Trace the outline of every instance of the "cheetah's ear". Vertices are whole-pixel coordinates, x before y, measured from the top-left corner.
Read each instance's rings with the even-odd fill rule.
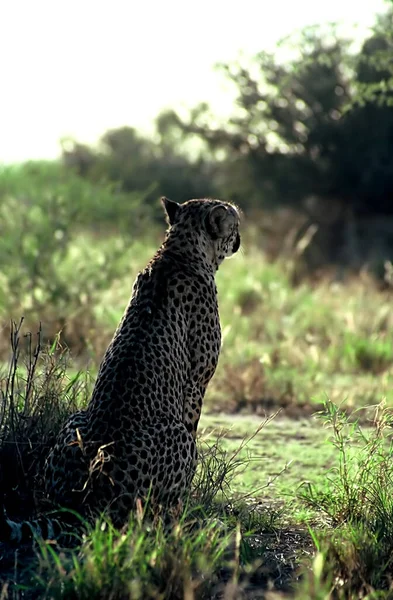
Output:
[[[233,225],[234,221],[234,216],[231,211],[221,204],[222,205],[217,205],[210,209],[207,215],[205,223],[206,223],[206,228],[209,234],[213,240],[224,237],[229,234],[230,230]]]
[[[164,208],[166,214],[167,220],[166,218],[168,225],[173,225],[174,222],[180,208],[180,204],[177,203],[165,197],[161,197],[161,202]]]

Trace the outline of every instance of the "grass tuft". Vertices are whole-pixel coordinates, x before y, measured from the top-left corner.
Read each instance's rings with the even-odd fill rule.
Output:
[[[327,585],[335,598],[390,598],[393,567],[393,499],[392,427],[393,419],[392,413],[383,402],[375,408],[372,427],[365,428],[360,425],[358,420],[350,420],[346,413],[328,400],[324,411],[320,416],[332,433],[332,443],[338,451],[338,466],[332,469],[322,489],[312,485],[302,489],[301,498],[318,513],[325,516],[330,527],[315,534],[316,547],[320,557],[320,564],[311,577],[307,575],[306,580],[313,590],[318,583],[324,590]]]
[[[90,386],[88,374],[81,371],[74,372],[70,371],[71,362],[68,350],[60,345],[58,337],[49,347],[42,342],[42,330],[40,326],[35,334],[23,332],[23,319],[18,323],[12,322],[10,329],[10,341],[11,355],[8,370],[0,374],[0,482],[2,493],[2,500],[9,516],[21,516],[34,514],[43,499],[43,487],[42,476],[45,459],[64,421],[68,415],[86,402]]]

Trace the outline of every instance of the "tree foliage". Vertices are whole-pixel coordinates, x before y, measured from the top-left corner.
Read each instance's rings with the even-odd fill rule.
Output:
[[[98,148],[92,148],[77,142],[68,141],[63,150],[63,159],[67,166],[72,167],[79,174],[97,182],[106,181],[115,182],[124,193],[138,192],[148,205],[158,208],[157,199],[159,195],[166,195],[178,201],[183,201],[192,197],[214,195],[214,187],[212,173],[213,166],[203,159],[193,162],[183,153],[177,150],[176,141],[166,125],[164,114],[157,120],[157,140],[149,139],[130,127],[124,127],[106,132],[101,139]]]
[[[182,118],[173,110],[164,111],[157,119],[155,137],[151,140],[129,127],[108,131],[102,138],[98,148],[90,148],[75,142],[64,150],[64,161],[90,180],[114,182],[123,192],[138,192],[150,206],[155,206],[158,195],[164,194],[180,201],[191,197],[219,195],[237,202],[244,208],[288,205],[308,210],[315,202],[325,210],[339,205],[342,214],[393,214],[393,206],[393,9],[379,17],[371,34],[355,52],[352,41],[340,37],[336,26],[307,28],[283,41],[273,53],[261,52],[248,62],[220,65],[219,69],[235,86],[237,97],[232,116],[224,122],[211,112],[207,103],[192,108],[187,118]]]
[[[185,136],[201,136],[215,156],[221,151],[220,180],[225,195],[253,206],[285,204],[305,206],[306,200],[315,197],[327,203],[334,201],[356,213],[393,213],[393,131],[392,88],[391,84],[393,45],[391,26],[393,12],[379,20],[376,28],[357,54],[352,52],[350,43],[338,36],[333,25],[327,32],[318,27],[307,28],[298,35],[285,41],[277,53],[260,52],[249,64],[226,64],[219,67],[237,88],[236,110],[230,120],[218,127],[212,127],[208,107],[202,106],[192,111],[188,120],[172,117],[172,126],[180,128]],[[283,52],[291,57],[284,61],[279,57]]]

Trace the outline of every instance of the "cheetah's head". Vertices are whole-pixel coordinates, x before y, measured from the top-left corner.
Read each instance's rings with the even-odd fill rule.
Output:
[[[205,252],[217,269],[224,259],[236,253],[240,246],[239,222],[240,218],[238,209],[233,204],[213,199],[201,199],[189,200],[181,205],[166,198],[161,199],[167,216],[167,220],[171,230],[176,230],[176,234],[183,243],[197,243]]]

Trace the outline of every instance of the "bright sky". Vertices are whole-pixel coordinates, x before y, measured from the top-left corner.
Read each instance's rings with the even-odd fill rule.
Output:
[[[83,142],[93,142],[109,128],[130,125],[151,132],[154,118],[161,109],[192,106],[201,101],[208,101],[219,115],[228,115],[233,98],[231,86],[212,69],[216,62],[236,60],[240,51],[252,55],[263,49],[272,49],[276,41],[296,29],[310,24],[337,21],[349,26],[359,23],[359,35],[364,35],[377,13],[387,9],[385,0],[244,0],[231,2],[227,0],[76,0],[4,0],[0,5],[0,54],[1,58],[0,85],[0,162],[20,161],[30,158],[51,158],[59,154],[59,139],[64,136],[72,136]]]

